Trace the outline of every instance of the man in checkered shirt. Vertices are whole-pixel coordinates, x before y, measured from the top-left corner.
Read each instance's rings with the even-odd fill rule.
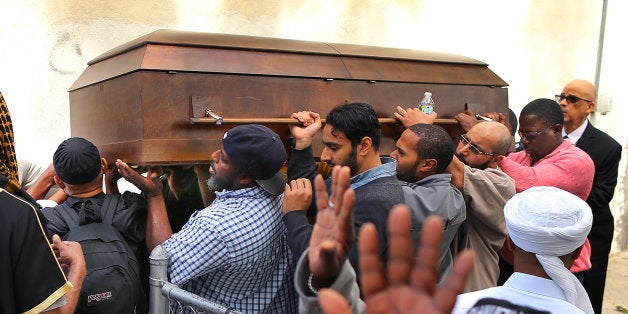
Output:
[[[294,259],[287,244],[285,227],[282,222],[282,205],[285,180],[280,169],[287,159],[285,149],[279,136],[268,128],[260,125],[242,125],[225,132],[220,149],[213,153],[208,186],[216,192],[216,198],[210,206],[193,214],[190,219],[178,233],[172,234],[162,194],[162,185],[156,172],[149,172],[148,177],[143,177],[119,159],[116,164],[121,174],[145,193],[149,207],[147,227],[147,246],[150,251],[160,243],[169,255],[168,272],[172,283],[209,300],[228,306],[245,313],[295,313],[297,309],[297,296],[293,286]]]

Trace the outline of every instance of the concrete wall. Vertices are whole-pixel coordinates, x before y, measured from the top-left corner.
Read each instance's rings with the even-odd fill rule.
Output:
[[[474,1],[458,0],[297,0],[196,0],[161,1],[79,0],[1,0],[3,11],[3,26],[0,30],[0,44],[2,48],[0,88],[11,110],[15,128],[18,154],[33,159],[49,161],[58,143],[70,135],[68,94],[67,90],[85,68],[87,62],[105,51],[157,29],[165,28],[206,32],[225,33],[405,48],[455,53],[478,59],[489,64],[491,69],[509,83],[509,104],[517,114],[530,100],[541,97],[551,98],[572,78],[583,78],[594,82],[602,11],[602,0],[531,0],[525,1],[481,0]],[[626,146],[628,126],[617,119],[625,116],[626,109],[619,105],[626,102],[622,87],[626,87],[626,62],[620,54],[623,50],[621,32],[627,28],[625,0],[608,0],[609,5],[600,91],[614,106],[610,114],[593,116],[594,123]],[[624,157],[617,193],[613,205],[618,223],[618,247],[626,248],[626,186],[628,182]]]

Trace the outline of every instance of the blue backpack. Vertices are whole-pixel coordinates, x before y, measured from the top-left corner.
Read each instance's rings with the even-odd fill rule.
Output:
[[[63,239],[80,243],[85,257],[87,272],[82,288],[78,304],[75,313],[133,313],[139,308],[144,308],[140,303],[143,299],[140,278],[139,263],[137,258],[122,235],[112,225],[113,217],[121,198],[117,195],[106,195],[100,209],[94,208],[95,222],[86,223],[85,205],[90,202],[96,204],[88,198],[82,203],[78,212],[64,203],[57,207],[70,229]]]

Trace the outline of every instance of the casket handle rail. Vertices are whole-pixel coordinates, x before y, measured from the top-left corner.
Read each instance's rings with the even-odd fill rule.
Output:
[[[226,118],[213,112],[212,110],[206,108],[205,117],[190,117],[190,124],[211,124],[215,125],[230,124],[291,124],[295,123],[295,119],[291,118],[263,118],[259,117],[255,118]],[[379,122],[383,124],[399,124],[398,120],[394,118],[378,118]],[[454,119],[436,119],[434,124],[456,124],[459,122]],[[326,119],[321,119],[324,124]]]

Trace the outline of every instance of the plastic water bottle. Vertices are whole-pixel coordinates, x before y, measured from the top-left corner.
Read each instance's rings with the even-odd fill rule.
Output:
[[[423,99],[420,102],[418,108],[425,113],[429,115],[430,114],[434,111],[433,108],[435,103],[434,102],[432,98],[432,93],[430,92],[425,92]]]

